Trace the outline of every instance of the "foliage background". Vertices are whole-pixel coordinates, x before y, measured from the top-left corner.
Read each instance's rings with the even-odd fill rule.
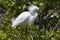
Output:
[[[60,40],[60,0],[0,0],[0,40]],[[33,26],[32,24],[29,28],[28,26],[26,30],[26,26],[20,27],[15,28],[15,29],[11,27],[12,21],[11,22],[12,17],[16,17],[22,12],[27,10],[25,10],[27,7],[26,3],[28,2],[28,1],[35,5],[39,7],[38,16],[38,17],[35,22]],[[51,15],[49,13],[53,13]],[[59,7],[56,9],[54,8]],[[26,31],[27,29],[27,33]],[[53,11],[54,12],[52,12],[52,11]],[[48,16],[49,15],[51,16]],[[53,17],[52,18],[52,16],[53,16]],[[45,20],[45,18],[46,18],[46,19]]]

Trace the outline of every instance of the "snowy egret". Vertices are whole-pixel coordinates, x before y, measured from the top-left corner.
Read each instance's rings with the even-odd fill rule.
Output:
[[[28,11],[24,12],[21,13],[12,23],[12,27],[14,27],[18,25],[22,26],[20,25],[27,25],[25,24],[31,25],[34,21],[36,18],[38,14],[37,13],[38,7],[33,5],[32,5],[28,7]]]

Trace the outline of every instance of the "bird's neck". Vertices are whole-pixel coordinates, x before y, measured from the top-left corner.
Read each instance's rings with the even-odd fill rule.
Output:
[[[31,14],[34,15],[38,12],[35,11],[30,11]]]

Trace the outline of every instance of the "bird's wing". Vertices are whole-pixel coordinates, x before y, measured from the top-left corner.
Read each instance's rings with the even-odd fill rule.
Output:
[[[25,22],[25,21],[29,19],[30,15],[29,17],[29,13],[28,15],[24,13],[23,13],[19,15],[12,24],[12,28],[13,27]]]

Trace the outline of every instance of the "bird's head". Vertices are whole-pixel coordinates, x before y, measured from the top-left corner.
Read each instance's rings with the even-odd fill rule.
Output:
[[[39,8],[36,6],[32,5],[28,7],[29,12],[36,13]]]

